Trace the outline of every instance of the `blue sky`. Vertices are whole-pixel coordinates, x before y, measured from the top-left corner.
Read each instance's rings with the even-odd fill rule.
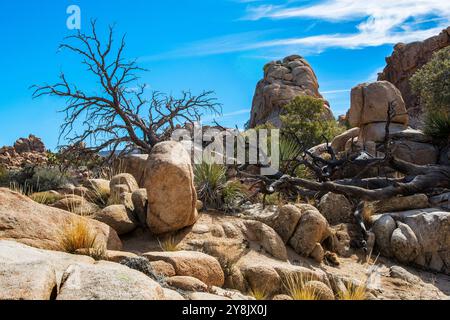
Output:
[[[0,88],[0,145],[8,145],[18,138],[32,133],[42,137],[49,148],[55,148],[62,117],[57,111],[64,105],[64,101],[54,98],[31,99],[30,85],[56,82],[58,74],[63,71],[71,82],[77,83],[80,87],[90,89],[96,86],[86,74],[77,57],[67,52],[56,53],[58,45],[64,37],[74,32],[66,28],[66,10],[69,5],[77,5],[81,8],[82,30],[87,32],[90,18],[98,18],[98,28],[106,29],[107,24],[116,23],[116,33],[127,33],[126,57],[139,59],[140,65],[150,71],[142,74],[140,82],[148,85],[149,90],[158,90],[176,95],[185,88],[199,94],[202,90],[214,90],[218,99],[223,105],[224,116],[218,121],[227,126],[242,126],[248,119],[256,82],[261,79],[264,63],[292,54],[301,54],[311,63],[318,77],[322,94],[329,100],[335,115],[344,114],[349,106],[349,90],[360,82],[373,81],[385,64],[385,57],[391,54],[393,44],[424,39],[438,33],[450,24],[450,2],[443,0],[328,0],[324,1],[280,0],[128,0],[77,0],[1,0],[0,5],[0,32],[2,43],[0,54]]]

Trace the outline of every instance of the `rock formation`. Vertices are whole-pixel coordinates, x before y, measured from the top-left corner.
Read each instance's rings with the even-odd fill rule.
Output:
[[[148,159],[146,170],[145,188],[147,189],[148,199],[148,205],[147,224],[152,232],[159,234],[175,231],[194,224],[198,215],[196,207],[197,201],[197,196],[194,184],[194,178],[190,155],[179,142],[169,141],[155,145]]]
[[[434,52],[450,45],[450,26],[438,35],[420,42],[415,42],[407,44],[401,43],[397,44],[394,48],[394,52],[390,57],[386,58],[387,65],[381,74],[379,74],[378,80],[386,80],[394,84],[401,92],[405,101],[410,119],[410,123],[413,128],[417,128],[421,126],[421,120],[422,110],[418,97],[412,93],[411,87],[409,81],[416,71],[429,62]]]
[[[16,141],[13,146],[7,146],[0,148],[0,167],[3,167],[7,169],[18,169],[22,168],[27,165],[45,165],[48,161],[46,153],[46,149],[44,144],[41,139],[31,134],[28,138],[21,138]]]
[[[296,97],[302,95],[309,95],[314,97],[324,99],[319,92],[319,86],[317,78],[312,68],[304,58],[294,55],[285,58],[281,61],[274,61],[265,65],[264,70],[264,78],[258,82],[253,100],[251,114],[250,127],[252,127],[269,122],[276,126],[281,125],[279,116],[282,111],[284,106],[290,102]],[[331,115],[331,111],[328,102],[324,100],[324,107]]]
[[[431,143],[431,138],[425,135],[422,131],[413,129],[408,127],[409,121],[409,116],[404,101],[400,92],[394,85],[386,81],[379,81],[372,83],[363,83],[353,88],[351,94],[351,106],[347,116],[348,122],[353,128],[337,137],[330,143],[336,152],[340,152],[354,148],[363,148],[376,157],[378,150],[378,146],[383,144],[385,138],[389,104],[393,103],[395,115],[391,120],[389,131],[392,144],[393,153],[397,158],[420,165],[435,164],[439,161],[439,149]]]

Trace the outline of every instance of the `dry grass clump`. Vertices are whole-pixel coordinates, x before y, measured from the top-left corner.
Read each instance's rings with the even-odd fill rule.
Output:
[[[45,192],[41,192],[33,193],[30,197],[32,200],[38,203],[45,205],[49,205],[53,204],[62,199],[62,195],[52,192],[47,192],[49,191]]]
[[[94,203],[103,208],[107,206],[110,196],[110,190],[103,188],[93,188],[90,192],[88,197],[90,202]]]
[[[97,234],[92,228],[89,224],[87,220],[83,219],[79,219],[67,224],[63,229],[59,238],[62,250],[68,253],[75,254],[79,250],[87,250],[91,256],[96,257],[104,256],[106,250],[103,246],[98,244],[97,239]]]
[[[338,299],[341,300],[348,300],[352,301],[367,300],[368,296],[368,290],[366,285],[364,284],[360,284],[360,285],[349,282],[346,286],[346,290],[338,293]]]
[[[259,301],[263,300],[267,300],[268,298],[268,294],[266,290],[264,289],[251,289],[248,294],[252,297]]]
[[[179,251],[177,242],[173,236],[171,236],[166,238],[161,242],[158,238],[158,242],[161,249],[166,252],[172,252]]]
[[[310,286],[306,286],[307,282],[314,280],[311,277],[297,274],[290,274],[285,278],[284,285],[286,290],[289,296],[290,296],[295,300],[320,300],[320,292],[315,288]]]

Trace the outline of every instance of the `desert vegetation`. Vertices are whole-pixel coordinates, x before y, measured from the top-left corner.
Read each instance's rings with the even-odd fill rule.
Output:
[[[280,166],[275,174],[263,175],[261,170],[271,164],[263,163],[271,154],[259,154],[257,163],[212,164],[207,161],[196,164],[187,145],[170,139],[174,130],[183,129],[186,135],[193,134],[194,123],[207,114],[219,114],[222,107],[210,90],[195,95],[186,90],[178,97],[149,90],[139,83],[139,74],[145,71],[133,60],[126,60],[126,41],[109,28],[106,39],[101,39],[96,22],[92,20],[89,33],[80,32],[67,38],[60,47],[81,59],[82,70],[98,80],[96,88],[83,88],[82,84],[69,82],[69,75],[61,74],[57,84],[33,86],[33,98],[50,97],[63,102],[64,119],[60,132],[60,147],[52,153],[36,135],[18,139],[14,146],[0,148],[0,284],[11,290],[0,293],[0,299],[55,298],[34,284],[26,295],[21,287],[29,269],[33,271],[31,282],[46,281],[50,273],[58,277],[57,299],[290,300],[446,299],[450,293],[448,278],[450,271],[448,232],[450,223],[449,82],[449,49],[439,50],[410,77],[411,86],[420,99],[425,126],[410,128],[411,110],[398,87],[386,80],[360,84],[352,88],[350,110],[337,121],[329,104],[319,92],[318,80],[309,64],[303,57],[295,55],[268,63],[264,68],[264,76],[256,88],[247,130],[280,129]],[[204,145],[225,140],[219,135]],[[216,122],[214,127],[222,132],[229,130]],[[74,290],[71,282],[81,280],[78,288]],[[246,131],[237,133],[245,141]]]

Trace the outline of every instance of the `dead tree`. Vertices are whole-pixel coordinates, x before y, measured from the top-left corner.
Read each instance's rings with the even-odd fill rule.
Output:
[[[60,74],[60,82],[53,85],[34,86],[33,98],[47,95],[60,97],[66,99],[66,105],[62,111],[66,116],[60,132],[60,141],[64,140],[69,145],[78,145],[85,143],[91,151],[98,152],[107,149],[112,156],[120,149],[122,154],[137,150],[148,152],[160,141],[168,139],[173,131],[181,126],[199,121],[204,113],[220,114],[221,106],[212,95],[212,91],[206,91],[196,96],[184,91],[179,98],[172,97],[159,92],[153,92],[150,97],[146,97],[146,86],[137,83],[139,79],[137,72],[145,70],[137,65],[136,60],[126,61],[123,57],[124,50],[126,45],[124,35],[116,48],[114,44],[114,28],[110,26],[107,42],[103,45],[97,34],[95,21],[91,21],[92,34],[79,33],[66,38],[64,43],[60,44],[60,49],[65,49],[79,55],[82,59],[82,64],[86,66],[89,75],[93,75],[97,79],[98,87],[94,90],[86,91],[73,84],[69,83],[64,73]],[[81,133],[76,132],[79,125],[83,128]]]

